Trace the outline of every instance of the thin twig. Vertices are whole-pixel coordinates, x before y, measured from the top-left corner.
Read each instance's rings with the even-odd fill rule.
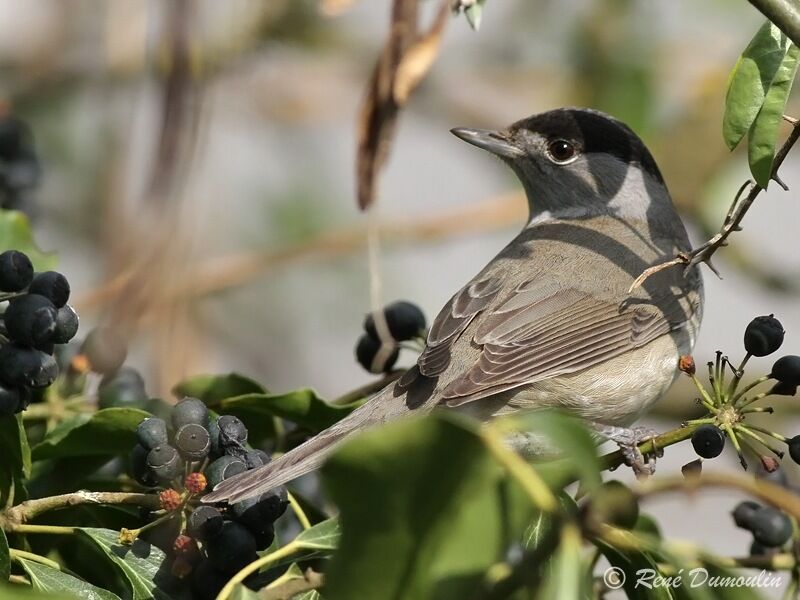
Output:
[[[740,225],[745,215],[764,188],[757,184],[753,183],[745,197],[740,200],[740,195],[746,186],[742,186],[736,196],[729,210],[724,223],[719,232],[703,244],[691,251],[678,253],[675,258],[647,269],[634,281],[629,290],[629,294],[640,286],[650,276],[664,269],[681,264],[687,268],[705,262],[718,276],[719,274],[710,262],[713,255],[720,247],[726,245],[728,237],[734,232],[740,230]],[[786,140],[776,154],[773,162],[771,179],[779,181],[778,170],[785,159],[788,153],[800,137],[800,126],[795,124]]]
[[[47,511],[78,505],[134,505],[154,509],[159,508],[159,499],[157,495],[151,494],[120,492],[100,492],[78,491],[78,492],[36,499],[28,500],[9,508],[0,515],[0,524],[4,528],[22,524]]]

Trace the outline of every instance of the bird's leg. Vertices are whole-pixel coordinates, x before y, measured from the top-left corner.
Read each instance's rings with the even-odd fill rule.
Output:
[[[618,445],[624,456],[625,464],[632,468],[637,478],[644,478],[655,473],[656,458],[664,453],[659,451],[645,457],[638,447],[641,443],[657,436],[657,432],[651,428],[643,427],[628,428],[592,422],[591,427],[599,434]]]

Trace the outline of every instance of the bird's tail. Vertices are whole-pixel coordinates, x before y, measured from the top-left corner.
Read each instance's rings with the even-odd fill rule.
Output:
[[[372,426],[380,424],[408,412],[403,396],[393,396],[394,384],[390,384],[367,402],[342,420],[295,448],[265,465],[225,480],[216,486],[213,491],[202,498],[205,503],[227,502],[232,504],[249,497],[263,493],[297,478],[318,468],[338,444],[352,434]]]

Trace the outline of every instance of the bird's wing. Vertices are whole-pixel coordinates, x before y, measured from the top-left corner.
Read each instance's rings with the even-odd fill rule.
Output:
[[[446,385],[442,392],[442,402],[449,406],[456,406],[537,381],[586,369],[645,344],[681,325],[686,317],[682,314],[667,315],[659,306],[665,304],[679,309],[677,301],[661,303],[651,301],[634,303],[629,306],[598,298],[579,289],[558,286],[537,280],[527,281],[511,290],[504,290],[499,278],[487,278],[462,289],[440,313],[432,325],[427,347],[419,359],[420,372],[429,377],[444,373],[459,342],[476,346],[481,350],[473,365]],[[461,336],[471,323],[470,338]]]

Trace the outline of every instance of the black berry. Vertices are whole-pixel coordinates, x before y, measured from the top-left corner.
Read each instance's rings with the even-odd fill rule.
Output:
[[[230,578],[230,574],[222,571],[216,567],[208,560],[203,560],[192,569],[192,591],[199,600],[214,600]]]
[[[148,417],[141,422],[137,428],[137,437],[140,444],[145,448],[150,450],[163,445],[167,445],[169,440],[168,435],[166,422],[162,419],[155,417]]]
[[[208,409],[204,403],[200,400],[195,398],[184,398],[173,407],[172,416],[172,424],[175,431],[177,431],[183,426],[189,424],[196,424],[207,428],[209,424],[209,414]]]
[[[420,308],[415,304],[405,301],[398,301],[388,305],[382,310],[390,333],[393,339],[397,341],[407,341],[417,336],[426,329],[426,319]],[[368,335],[377,340],[381,339],[377,331],[373,314],[369,314],[365,319],[364,328]]]
[[[787,385],[796,386],[800,385],[800,356],[792,355],[788,355],[778,359],[774,364],[769,376]]]
[[[214,543],[205,545],[209,559],[216,568],[233,575],[258,557],[256,553],[256,541],[252,533],[244,526],[233,521],[225,521],[220,532],[214,539]]]
[[[219,453],[225,453],[243,457],[245,452],[244,446],[247,442],[248,436],[248,432],[246,427],[242,421],[237,417],[232,415],[222,415],[215,421],[218,429],[217,448]]]
[[[18,292],[26,288],[31,283],[34,273],[33,266],[28,256],[21,252],[14,250],[9,250],[0,254],[0,291],[5,292]]]
[[[737,527],[748,530],[751,530],[753,517],[755,514],[761,507],[758,503],[751,501],[742,501],[735,507],[731,514]]]
[[[363,368],[372,373],[376,373],[389,372],[396,362],[399,355],[399,348],[395,347],[392,351],[382,355],[377,361],[376,359],[382,346],[380,341],[368,334],[364,334],[360,336],[355,349],[355,353],[357,360]]]
[[[224,480],[237,474],[245,472],[247,468],[246,464],[241,460],[232,456],[225,455],[217,459],[207,466],[205,473],[208,481],[208,486],[212,489],[218,484]]]
[[[221,532],[223,525],[223,517],[221,512],[212,506],[199,506],[189,514],[187,524],[187,532],[191,537],[201,541],[206,541],[215,537]]]
[[[107,374],[117,371],[123,364],[127,355],[127,348],[123,339],[109,327],[97,327],[88,334],[81,347],[81,351],[86,357],[92,370],[98,373]]]
[[[765,547],[776,547],[781,546],[791,538],[792,532],[792,525],[791,521],[787,515],[780,511],[771,507],[761,507],[754,513],[750,522],[754,540]]]
[[[697,428],[692,435],[691,440],[692,445],[696,453],[703,458],[710,459],[719,456],[724,448],[725,442],[725,436],[719,428],[713,425],[705,424]]]
[[[0,386],[0,417],[8,416],[16,413],[22,410],[21,403],[21,396],[19,390],[15,388],[9,388],[4,386]]]
[[[771,315],[757,317],[750,322],[746,328],[744,336],[744,345],[747,352],[752,355],[760,357],[768,355],[778,350],[782,344],[784,337],[784,329],[780,322]]]
[[[43,296],[47,298],[58,308],[65,306],[70,296],[70,286],[68,280],[63,274],[53,271],[46,271],[35,275],[29,287],[29,293]]]
[[[148,396],[144,386],[144,381],[140,373],[131,367],[123,367],[111,375],[104,376],[98,389],[98,404],[100,408],[124,407],[135,408],[144,408],[148,400]]]
[[[270,456],[264,451],[256,449],[257,450],[246,450],[244,457],[244,461],[249,469],[256,468],[268,464],[271,460]]]
[[[0,380],[8,385],[19,387],[24,386],[35,388],[47,387],[54,381],[58,374],[58,365],[52,356],[38,350],[21,347],[13,344],[7,344],[0,347]]]
[[[183,469],[183,465],[178,452],[175,448],[166,444],[164,444],[152,449],[147,456],[147,465],[160,480],[165,481],[171,481],[180,475]]]
[[[57,320],[57,310],[51,301],[44,296],[33,294],[26,294],[9,302],[9,305],[4,314],[4,320],[6,328],[12,340],[27,346],[37,346],[51,341],[55,332]]]
[[[800,464],[800,434],[787,440],[787,443],[790,456],[795,463]]]
[[[52,337],[52,341],[57,344],[66,344],[76,335],[79,328],[79,318],[73,307],[66,305],[58,309],[56,319],[56,325]]]
[[[174,444],[185,460],[199,461],[208,456],[210,449],[210,439],[208,430],[201,425],[193,423],[188,423],[175,432]]]
[[[137,482],[146,487],[155,487],[158,483],[158,479],[152,469],[148,466],[147,461],[149,450],[140,444],[137,444],[132,450],[130,458],[130,473]]]

